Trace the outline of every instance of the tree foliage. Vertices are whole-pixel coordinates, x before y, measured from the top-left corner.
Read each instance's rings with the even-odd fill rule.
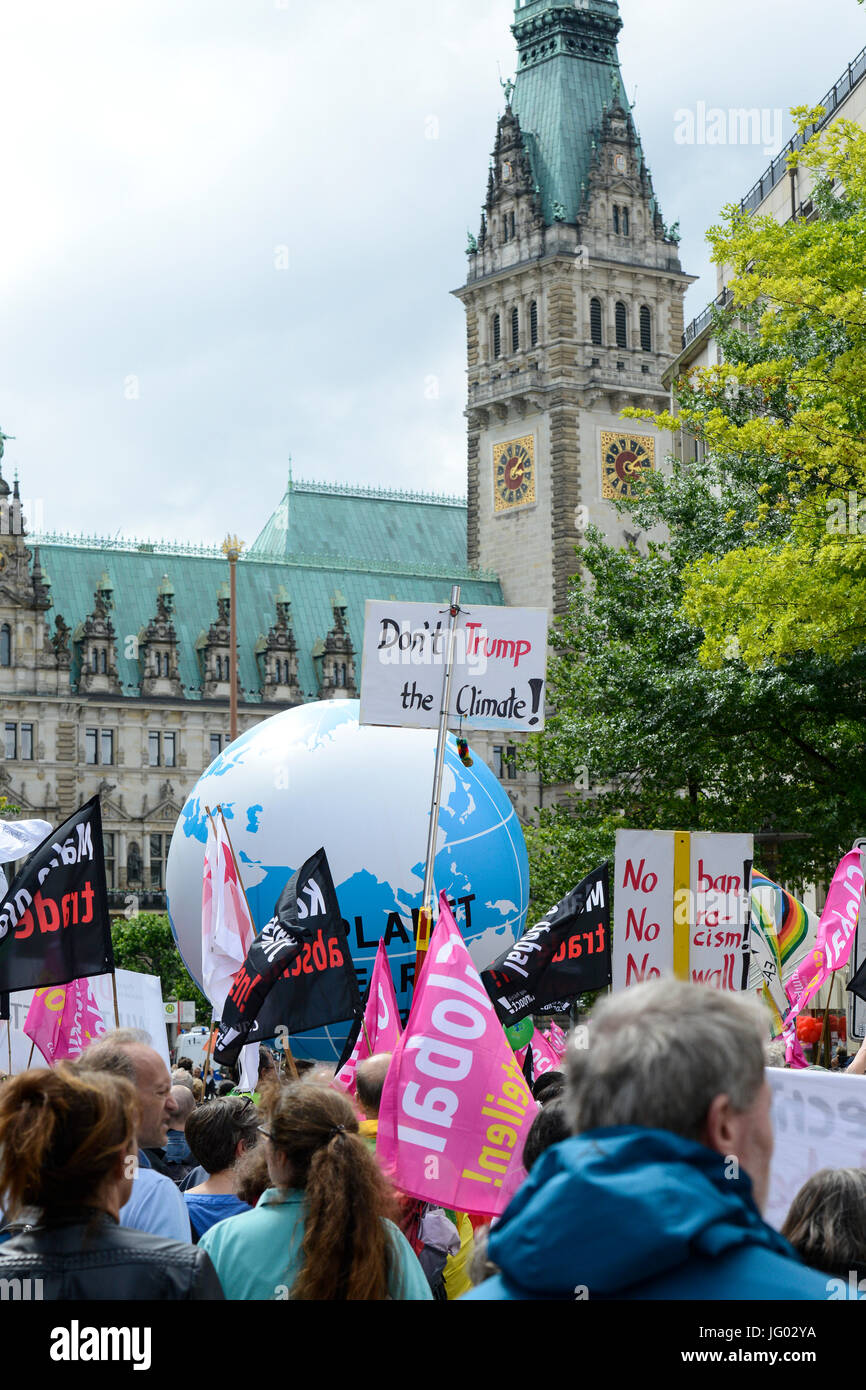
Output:
[[[728,475],[754,494],[755,504],[747,517],[734,505],[724,518],[742,527],[734,545],[728,533],[694,558],[683,577],[682,613],[703,631],[701,660],[717,670],[734,651],[755,671],[766,662],[818,657],[841,663],[866,644],[866,144],[866,132],[850,121],[838,120],[811,138],[789,162],[809,170],[815,179],[815,217],[779,223],[729,207],[709,234],[715,262],[731,267],[730,287],[743,330],[728,332],[722,365],[697,371],[678,385],[679,417],[653,416],[662,428],[689,428],[713,455],[722,486]],[[794,112],[804,133],[823,111],[802,109]]]
[[[112,921],[112,938],[116,965],[120,968],[158,976],[161,982],[163,999],[193,1000],[196,1005],[196,1020],[200,1023],[210,1022],[211,1005],[192,980],[177,949],[166,914],[139,913],[128,920],[120,917]]]

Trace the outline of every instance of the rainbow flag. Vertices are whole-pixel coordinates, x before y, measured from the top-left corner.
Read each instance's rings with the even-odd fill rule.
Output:
[[[753,870],[752,877],[753,905],[758,913],[762,912],[763,904],[755,896],[756,889],[771,890],[775,899],[771,909],[781,966],[784,970],[785,964],[804,942],[809,930],[809,912],[803,904],[780,886],[758,871]],[[764,905],[767,899],[764,895]]]

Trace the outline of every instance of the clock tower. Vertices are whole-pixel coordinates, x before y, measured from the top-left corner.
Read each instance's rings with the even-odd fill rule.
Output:
[[[677,231],[665,228],[621,78],[616,45],[621,22],[616,0],[526,0],[517,7],[513,29],[518,51],[516,80],[505,85],[506,105],[498,125],[479,231],[469,239],[467,284],[455,292],[466,309],[468,373],[468,562],[498,571],[507,603],[546,607],[555,615],[566,607],[568,581],[580,568],[575,549],[588,522],[598,525],[614,542],[636,537],[611,503],[628,498],[641,471],[662,464],[671,442],[650,426],[620,418],[627,405],[659,410],[669,402],[661,376],[681,347],[684,291],[691,280],[680,268]]]

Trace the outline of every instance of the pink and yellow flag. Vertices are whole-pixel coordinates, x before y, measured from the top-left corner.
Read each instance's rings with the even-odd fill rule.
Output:
[[[400,1017],[386,947],[380,938],[362,1026],[350,1057],[334,1078],[334,1085],[352,1095],[356,1093],[355,1074],[359,1063],[376,1053],[393,1053],[401,1036]]]
[[[377,1156],[397,1187],[412,1196],[454,1210],[497,1217],[525,1176],[522,1161],[524,1139],[538,1110],[443,893],[439,900],[439,916],[407,1027],[398,1044],[385,1085],[379,1117]]]
[[[34,1043],[51,1067],[60,1060],[75,1060],[89,1044],[105,1034],[107,1030],[87,979],[77,979],[65,985],[36,989],[22,1030]]]
[[[790,1024],[802,1011],[831,975],[847,963],[854,941],[864,880],[860,850],[851,850],[841,861],[834,875],[820,920],[814,949],[802,960],[786,983],[786,991],[791,1007],[785,1023]]]

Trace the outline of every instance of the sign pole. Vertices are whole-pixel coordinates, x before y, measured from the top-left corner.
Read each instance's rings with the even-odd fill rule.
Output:
[[[418,982],[425,955],[429,946],[432,923],[432,894],[445,754],[453,668],[453,656],[457,622],[460,611],[460,585],[454,585],[452,589],[449,612],[450,619],[443,676],[442,696],[429,824],[421,910],[419,914],[416,941],[415,989]]]

